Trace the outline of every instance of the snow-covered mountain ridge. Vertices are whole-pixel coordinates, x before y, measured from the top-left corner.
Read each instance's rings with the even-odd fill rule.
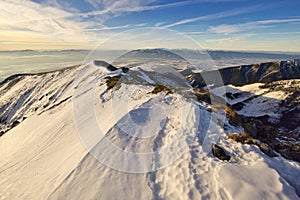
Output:
[[[187,82],[179,78],[168,80],[163,76],[136,67],[125,74],[120,70],[113,71],[101,70],[96,75],[92,70],[87,79],[82,79],[78,82],[77,75],[80,71],[80,66],[58,71],[35,75],[23,75],[12,77],[0,85],[1,128],[5,133],[0,138],[1,155],[0,160],[0,193],[1,199],[138,199],[251,199],[255,198],[278,199],[297,199],[299,192],[299,163],[281,157],[271,158],[260,151],[258,147],[251,145],[243,145],[228,139],[222,125],[222,113],[201,100]],[[139,160],[127,160],[103,146],[104,137],[124,151],[141,153],[158,152],[150,159],[144,159],[146,165],[138,167]],[[87,145],[84,136],[89,134],[95,127],[89,126],[91,121],[86,105],[90,104],[84,98],[91,91],[96,101],[91,101],[95,108],[95,113],[104,135],[99,134],[97,140],[89,141],[91,146]],[[221,161],[205,151],[205,144],[212,140],[224,148],[231,157],[229,161]],[[89,85],[74,96],[74,92],[86,81],[95,81],[94,90],[89,90]],[[122,76],[111,89],[106,88],[109,78]],[[238,126],[234,127],[225,120],[228,132],[237,132],[243,129]],[[148,169],[148,163],[153,170],[141,173],[127,173],[131,170]],[[171,154],[165,154],[158,150],[168,146],[171,143]],[[74,110],[78,111],[80,118],[74,121]],[[80,127],[86,131],[83,135],[77,134]],[[223,98],[222,89],[214,94]],[[83,102],[77,108],[73,101]],[[175,90],[180,83],[180,93]],[[169,156],[174,157],[169,164]],[[160,89],[157,85],[165,86]],[[21,122],[17,126],[16,121]]]
[[[15,75],[4,80],[0,85],[0,130],[0,134],[2,134],[15,125],[22,121],[26,118],[34,114],[39,114],[64,101],[70,100],[73,94],[72,85],[79,66],[75,66],[52,72],[36,74],[25,74]]]

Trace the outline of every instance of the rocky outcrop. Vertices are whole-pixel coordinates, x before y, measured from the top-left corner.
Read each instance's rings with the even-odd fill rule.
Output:
[[[210,84],[213,84],[215,80],[214,77],[218,72],[220,74],[224,82],[219,84],[229,85],[230,84],[239,86],[252,83],[263,82],[265,83],[274,81],[283,80],[295,79],[300,78],[300,67],[296,59],[295,61],[290,61],[272,62],[257,64],[232,67],[224,68],[217,71],[205,71],[201,73],[194,73],[192,74],[187,71],[182,72],[190,81],[194,87],[203,87]],[[222,86],[220,85],[215,85],[216,86]]]
[[[94,64],[95,66],[104,67],[108,70],[110,71],[114,71],[118,70],[118,68],[104,61],[100,60],[94,60]]]
[[[228,139],[234,140],[243,144],[250,144],[257,145],[263,153],[271,157],[277,156],[274,151],[281,154],[284,157],[288,159],[300,162],[300,144],[299,137],[292,133],[282,131],[276,127],[264,124],[263,122],[257,119],[243,116],[240,116],[241,120],[241,125],[245,131],[240,133],[234,134],[229,134]]]

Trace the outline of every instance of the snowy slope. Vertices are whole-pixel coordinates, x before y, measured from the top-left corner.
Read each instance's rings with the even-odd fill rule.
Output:
[[[266,118],[268,123],[276,125],[276,123],[278,127],[284,127],[291,131],[298,128],[300,120],[299,115],[300,105],[299,107],[300,97],[299,93],[300,85],[300,79],[294,79],[290,80],[275,81],[270,83],[257,83],[241,86],[236,86],[230,85],[214,89],[212,92],[217,95],[223,98],[226,97],[228,103],[235,109],[238,114],[249,117],[262,118]],[[299,131],[295,131],[296,134]]]
[[[148,83],[143,85],[122,83],[120,87],[107,91],[104,77],[108,74],[107,70],[99,70],[96,74],[91,71],[94,77],[88,76],[78,82],[84,86],[80,92],[73,94],[75,83],[75,78],[78,68],[71,68],[67,70],[24,77],[13,79],[2,85],[0,89],[1,95],[0,100],[2,108],[1,117],[5,119],[0,128],[8,131],[0,139],[1,154],[0,159],[0,199],[254,199],[298,199],[295,189],[300,189],[298,182],[300,167],[299,163],[287,160],[281,157],[270,158],[265,155],[255,146],[243,145],[225,139],[226,135],[218,122],[219,117],[211,114],[203,104],[199,105],[194,99],[188,99],[177,93],[169,94],[163,92],[156,94],[150,93],[155,87],[150,83],[158,80],[144,71],[134,73]],[[229,162],[221,161],[207,153],[204,145],[219,138],[219,143],[232,157]],[[155,156],[140,160],[128,159],[106,147],[103,143],[105,138],[123,151],[144,153],[157,151]],[[9,126],[15,120],[23,121],[13,129]],[[100,127],[91,126],[93,120],[90,116],[96,116],[95,121]],[[89,102],[84,97],[91,94],[95,97]],[[90,103],[94,106],[94,113],[88,112]],[[126,171],[143,170],[138,173],[130,173]],[[136,166],[144,162],[145,166]],[[166,153],[160,150],[166,148]],[[84,134],[79,130],[85,130]]]
[[[44,73],[33,75],[17,75],[9,78],[0,85],[0,132],[5,131],[11,128],[12,123],[16,121],[21,121],[27,117],[31,116],[33,114],[37,114],[41,113],[62,102],[66,101],[71,98],[73,91],[71,87],[75,77],[78,67],[74,66],[75,67],[65,68],[65,69],[48,73]]]

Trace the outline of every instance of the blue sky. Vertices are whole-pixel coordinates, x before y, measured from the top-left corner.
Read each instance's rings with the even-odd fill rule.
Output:
[[[121,0],[117,1],[105,0],[13,0],[0,0],[1,15],[0,20],[0,48],[4,50],[27,49],[92,49],[98,44],[117,34],[127,31],[123,38],[130,36],[131,40],[126,41],[120,41],[120,45],[110,45],[111,49],[126,49],[133,41],[142,44],[142,40],[148,40],[139,36],[135,37],[137,33],[134,29],[142,29],[146,27],[155,27],[161,29],[170,29],[186,36],[203,47],[208,49],[264,51],[283,51],[300,52],[300,1],[296,0],[198,0],[173,1],[165,0],[160,1],[150,0]],[[152,47],[159,46],[169,32],[163,31],[154,35],[148,34],[148,37],[157,38],[150,42]],[[194,48],[191,44],[180,45],[177,39],[172,40],[170,35],[170,48]],[[122,37],[114,37],[114,40],[122,40]]]

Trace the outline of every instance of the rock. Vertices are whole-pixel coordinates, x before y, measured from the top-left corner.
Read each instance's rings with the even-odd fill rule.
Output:
[[[104,67],[108,69],[110,71],[115,71],[119,69],[114,66],[104,61],[100,60],[94,60],[94,65]]]
[[[13,122],[11,126],[11,128],[13,128],[20,124],[21,123],[17,120]]]
[[[264,143],[260,142],[262,143],[258,143],[258,146],[262,152],[271,157],[276,157],[276,155],[273,150],[268,144]]]
[[[279,144],[278,143],[275,147],[275,150],[281,154],[284,157],[288,159],[293,160],[299,162],[300,162],[300,144],[296,143],[288,142],[283,142]]]
[[[226,115],[229,119],[229,123],[234,126],[240,126],[242,124],[242,120],[240,116],[241,115],[239,115],[231,108],[229,107],[231,106],[226,106]]]
[[[206,71],[199,73],[195,73],[186,75],[188,80],[191,82],[193,87],[203,87],[207,85],[207,81],[204,81],[203,77],[206,77],[206,80],[214,80],[215,74],[220,74],[223,81],[222,84],[214,84],[215,87],[232,84],[233,85],[240,86],[253,83],[262,82],[271,82],[280,80],[299,79],[300,77],[300,68],[295,62],[291,63],[291,66],[282,66],[283,64],[279,62],[269,62],[267,63],[256,64],[250,65],[245,65],[232,67],[228,67],[217,70],[210,71]],[[230,98],[235,96],[229,96]]]
[[[194,90],[198,101],[203,101],[209,104],[211,104],[211,98],[209,90],[205,90],[200,88],[195,88]]]
[[[250,136],[255,138],[257,135],[257,128],[255,124],[256,123],[250,122],[248,123],[244,123],[243,126],[245,130]]]
[[[127,73],[129,70],[129,68],[127,67],[122,67],[122,71],[123,73]]]
[[[231,157],[232,156],[227,155],[223,149],[219,146],[215,144],[212,144],[212,151],[213,155],[221,160],[224,160],[229,161]]]
[[[245,103],[241,102],[239,102],[230,106],[236,111],[239,111],[243,109],[245,105]]]

